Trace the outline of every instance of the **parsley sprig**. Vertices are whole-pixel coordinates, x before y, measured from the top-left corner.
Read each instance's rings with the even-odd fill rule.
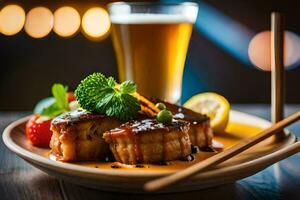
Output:
[[[55,117],[62,113],[70,110],[69,105],[67,98],[67,95],[68,87],[57,83],[52,86],[52,93],[55,100],[51,105],[43,109],[41,113],[42,116],[51,117]]]
[[[131,94],[136,92],[136,86],[134,82],[129,80],[125,81],[118,88],[116,81],[111,77],[106,77],[100,73],[95,73],[91,75],[82,80],[75,91],[75,95],[77,100],[82,108],[86,109],[87,111],[94,112],[116,117],[121,120],[126,121],[132,119],[136,117],[140,109],[140,104],[138,100]]]

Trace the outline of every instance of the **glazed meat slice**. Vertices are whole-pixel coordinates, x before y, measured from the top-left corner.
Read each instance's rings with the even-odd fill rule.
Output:
[[[158,122],[154,119],[142,119],[140,120],[135,120],[128,122],[113,130],[105,132],[103,136],[105,140],[109,145],[112,152],[116,160],[122,163],[130,164],[143,163],[154,163],[175,160],[183,158],[191,154],[191,145],[188,134],[189,128],[189,123],[181,120],[173,120],[173,122],[167,125]]]
[[[93,114],[82,110],[78,110],[65,113],[55,118],[52,122],[51,129],[53,133],[50,144],[51,149],[53,154],[57,155],[61,159],[59,160],[70,162],[79,161],[96,160],[103,159],[109,152],[109,147],[102,137],[104,132],[113,128],[117,127],[121,124],[117,119],[103,115],[97,114]]]
[[[169,103],[165,102],[164,103],[169,110],[173,113],[175,119],[181,119],[190,122],[190,128],[188,132],[190,139],[191,143],[193,146],[197,146],[201,148],[211,147],[212,144],[213,132],[210,125],[210,121],[208,116],[198,113],[184,107]]]

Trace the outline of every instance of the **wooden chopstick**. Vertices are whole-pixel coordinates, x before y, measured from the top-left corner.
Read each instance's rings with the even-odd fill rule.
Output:
[[[174,184],[178,182],[186,179],[208,168],[219,164],[225,161],[242,152],[258,143],[271,136],[283,130],[283,128],[300,119],[300,111],[295,113],[264,130],[257,135],[253,137],[243,140],[239,143],[232,147],[203,161],[193,165],[192,166],[178,172],[165,177],[154,180],[147,182],[144,186],[144,190],[150,192],[155,191]]]
[[[272,122],[275,123],[283,119],[284,117],[284,110],[285,88],[285,79],[284,56],[284,15],[280,13],[276,12],[272,12],[271,17],[271,87],[271,106]],[[283,131],[276,134],[277,139],[281,140],[284,135]]]

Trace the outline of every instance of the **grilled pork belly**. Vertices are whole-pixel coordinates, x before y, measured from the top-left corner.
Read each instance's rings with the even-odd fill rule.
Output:
[[[53,135],[51,139],[50,146],[52,150],[52,153],[56,155],[61,158],[60,160],[71,162],[71,161],[98,160],[103,158],[108,155],[109,151],[109,147],[102,137],[104,132],[111,129],[119,126],[120,122],[115,118],[109,117],[104,115],[94,114],[82,110],[78,110],[65,113],[57,117],[52,121],[51,130],[53,131]]]
[[[128,164],[145,163],[154,163],[175,160],[183,158],[191,154],[191,143],[188,135],[189,127],[189,122],[178,120],[173,120],[172,124],[166,125],[158,122],[154,119],[142,119],[140,120],[134,120],[123,124],[118,128],[105,132],[103,136],[106,142],[109,143],[110,148],[116,160],[120,162]]]
[[[184,120],[190,122],[190,128],[188,132],[190,139],[192,145],[200,147],[200,148],[211,147],[212,145],[213,132],[210,125],[210,121],[208,116],[198,113],[184,107],[169,103],[165,102],[164,103],[169,111],[170,110],[173,114],[175,119],[179,119]]]

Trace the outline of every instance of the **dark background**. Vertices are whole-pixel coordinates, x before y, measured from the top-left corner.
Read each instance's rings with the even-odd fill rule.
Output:
[[[96,71],[100,71],[107,75],[111,75],[117,78],[117,71],[115,57],[110,36],[99,42],[88,41],[80,32],[74,38],[64,39],[52,32],[43,39],[32,39],[23,31],[13,36],[5,36],[0,34],[0,110],[31,110],[39,99],[50,95],[50,88],[53,83],[58,82],[68,85],[71,89],[75,89],[79,81],[87,75]],[[270,103],[270,73],[258,70],[250,64],[246,64],[232,56],[198,31],[194,30],[188,55],[183,84],[183,101],[197,92],[210,91],[215,91],[222,94],[234,103]],[[300,33],[300,27],[299,14],[300,2],[296,0],[277,0],[246,0],[242,1],[234,0],[205,0],[200,2],[200,13],[201,11],[201,2],[211,6],[217,10],[244,25],[256,33],[269,29],[270,25],[270,11],[283,11],[286,16],[286,28],[298,34]],[[83,1],[60,1],[11,1],[0,1],[0,8],[11,3],[16,3],[22,6],[27,11],[36,6],[45,6],[54,11],[59,7],[65,5],[74,6],[81,14],[90,7],[96,5],[105,6],[110,1],[93,1],[89,0]],[[299,67],[287,72],[287,103],[300,103],[299,83],[300,75]]]

